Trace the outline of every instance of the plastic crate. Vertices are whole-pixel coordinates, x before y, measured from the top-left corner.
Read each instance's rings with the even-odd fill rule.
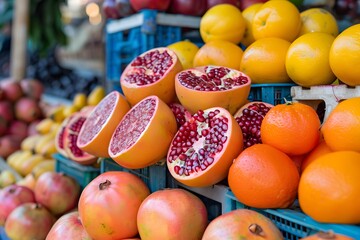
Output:
[[[181,40],[188,39],[197,44],[201,44],[199,32],[200,18],[191,16],[161,13],[154,10],[144,10],[139,13],[117,20],[110,20],[106,26],[106,76],[108,80],[118,82],[122,72],[127,65],[137,56],[146,51],[156,47],[164,47],[168,45]]]
[[[6,234],[5,231],[4,227],[1,227],[0,225],[0,240],[10,240]]]
[[[254,210],[270,218],[281,231],[283,234],[285,240],[297,240],[302,238],[313,234],[320,231],[327,231],[331,230],[336,233],[345,235],[353,238],[357,240],[360,239],[360,226],[356,225],[332,224],[325,224],[317,222],[305,214],[301,212],[300,208],[292,209],[258,209],[249,207],[239,202],[230,190],[226,194],[227,201],[225,207],[225,211],[228,212],[236,209],[240,209],[245,208]]]
[[[74,179],[78,182],[82,189],[86,187],[88,183],[89,183],[100,174],[100,169],[92,166],[85,166],[77,163],[69,159],[58,153],[59,154],[54,154],[53,157],[56,161],[55,168],[56,172],[61,172],[68,176],[72,177]]]
[[[190,187],[183,184],[175,180],[169,173],[167,177],[168,177],[167,184],[168,182],[167,188],[179,188],[184,189],[192,193],[200,198],[206,206],[208,215],[208,220],[210,221],[214,219],[224,213],[225,213],[225,208],[224,208],[226,200],[226,194],[228,190],[228,187],[223,185],[214,185],[210,187]]]
[[[285,98],[288,102],[292,100],[291,95],[291,87],[296,86],[294,83],[275,83],[273,84],[252,84],[248,98],[249,101],[260,101],[272,104],[273,105],[282,104],[280,103],[285,103]]]
[[[166,188],[166,175],[167,169],[166,165],[162,162],[145,168],[137,169],[128,169],[123,167],[118,164],[113,160],[110,158],[106,158],[101,161],[101,163],[100,168],[102,173],[110,171],[123,171],[131,173],[141,178],[146,184],[149,188],[151,192],[154,192],[158,190]]]

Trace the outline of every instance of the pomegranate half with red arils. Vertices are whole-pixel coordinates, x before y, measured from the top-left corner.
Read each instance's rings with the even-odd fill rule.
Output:
[[[258,143],[262,143],[261,139],[260,130],[261,125],[262,121],[266,114],[274,105],[268,103],[262,102],[255,102],[251,102],[246,104],[239,109],[234,115],[236,121],[242,129],[244,145],[244,149]]]
[[[180,182],[186,185],[194,187],[201,187],[210,186],[226,178],[229,169],[234,159],[239,155],[243,148],[243,139],[241,130],[234,118],[226,109],[219,107],[204,110],[200,110],[196,113],[186,122],[182,125],[174,137],[169,149],[167,157],[167,166],[172,176]]]
[[[191,118],[191,116],[190,112],[185,109],[181,104],[177,103],[170,103],[169,106],[173,113],[176,119],[177,124],[178,128],[184,124],[187,120]]]
[[[163,47],[161,48],[155,48],[148,51],[135,58],[125,69],[122,74],[120,80],[121,87],[125,96],[130,104],[133,106],[145,98],[152,95],[156,95],[163,101],[168,104],[174,101],[176,95],[175,92],[174,79],[176,74],[182,70],[182,66],[175,52],[167,48]]]
[[[171,142],[177,130],[177,124],[174,115],[169,106],[162,101],[158,96],[149,96],[141,101],[129,110],[122,119],[116,128],[111,138],[108,149],[110,157],[120,165],[127,168],[136,169],[147,167],[165,158]]]
[[[222,107],[228,110],[232,115],[238,109],[246,103],[250,90],[251,80],[248,76],[237,70],[218,66],[204,66],[182,71],[176,75],[175,82],[175,86],[176,94],[181,104],[192,113],[213,107]]]

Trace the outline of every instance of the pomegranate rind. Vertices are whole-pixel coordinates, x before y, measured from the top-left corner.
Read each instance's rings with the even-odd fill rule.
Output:
[[[156,96],[149,96],[138,103],[126,114],[120,122],[111,138],[108,150],[110,157],[120,165],[126,168],[133,169],[137,169],[147,167],[156,163],[165,158],[170,144],[177,130],[177,125],[176,120],[169,106]],[[126,142],[126,136],[122,139],[117,139],[115,135],[117,130],[126,120],[129,114],[133,114],[132,111],[142,111],[138,107],[143,101],[147,101],[149,99],[154,99],[156,103],[155,109],[151,118],[143,132],[139,136],[135,143],[124,150],[114,154],[111,149],[112,145],[115,145],[120,142]]]
[[[220,91],[202,91],[196,90],[183,86],[180,81],[178,77],[183,71],[182,71],[175,75],[175,87],[176,95],[182,105],[192,114],[198,111],[214,107],[221,107],[227,109],[232,115],[242,106],[246,103],[250,92],[251,85],[251,81],[250,77],[243,73],[234,69],[230,69],[238,76],[243,76],[249,79],[247,83],[239,86],[235,86],[231,89],[224,90]],[[205,74],[205,67],[218,68],[224,68],[219,66],[203,66],[185,70],[184,71],[192,71]]]
[[[97,157],[86,152],[83,152],[83,156],[79,157],[74,155],[71,151],[70,146],[69,134],[73,134],[78,135],[78,133],[74,132],[69,132],[71,131],[69,128],[72,124],[76,122],[79,118],[83,117],[87,117],[87,115],[91,112],[77,112],[73,114],[72,114],[70,119],[66,125],[66,130],[65,130],[67,134],[64,138],[64,149],[66,153],[65,157],[67,157],[73,161],[78,163],[82,165],[89,165],[95,163],[97,159]]]
[[[65,157],[68,157],[68,155],[65,149],[65,138],[66,138],[68,133],[67,126],[69,122],[74,115],[72,115],[64,119],[56,134],[55,139],[55,147],[58,153]],[[63,146],[63,148],[60,147],[61,143]],[[62,137],[61,135],[62,133]]]
[[[174,170],[174,167],[178,165],[177,162],[181,160],[178,159],[171,162],[169,159],[173,144],[175,140],[179,133],[179,130],[174,137],[169,149],[167,156],[167,167],[173,178],[187,186],[194,187],[205,187],[213,185],[217,183],[226,178],[231,165],[234,159],[239,155],[243,148],[243,137],[242,132],[234,117],[225,109],[220,107],[210,108],[211,109],[204,110],[204,112],[209,112],[217,110],[221,110],[220,111],[219,115],[224,116],[228,119],[228,129],[226,134],[228,138],[221,152],[217,153],[213,163],[207,167],[204,171],[195,172],[190,174],[189,176],[177,174]]]
[[[110,156],[108,152],[109,143],[113,133],[116,127],[119,123],[125,114],[131,109],[129,104],[123,95],[116,91],[112,91],[92,110],[87,118],[84,123],[79,133],[77,141],[77,146],[82,150],[86,152],[95,156],[100,157],[109,158]],[[99,113],[107,111],[110,104],[112,108],[111,112],[104,123],[102,124],[99,130],[101,120],[103,120],[99,118]],[[89,136],[88,133],[96,128],[99,131],[93,136]],[[116,98],[114,104],[109,102],[115,98]],[[92,139],[85,139],[89,137],[92,137]]]
[[[123,93],[132,107],[145,98],[149,96],[154,95],[158,96],[161,100],[168,104],[174,101],[176,96],[175,89],[175,82],[174,84],[175,75],[183,69],[182,65],[177,56],[173,51],[168,48],[164,47],[155,48],[145,52],[139,56],[143,56],[153,51],[157,51],[162,52],[167,51],[172,58],[173,64],[167,70],[159,80],[151,84],[140,86],[133,84],[128,83],[125,79],[128,75],[132,73],[134,68],[131,64],[135,59],[129,64],[127,66],[123,72],[120,79],[120,83]]]

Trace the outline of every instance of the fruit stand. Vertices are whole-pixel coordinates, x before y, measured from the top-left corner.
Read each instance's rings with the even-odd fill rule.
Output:
[[[218,0],[185,1],[181,0],[143,1],[134,0],[88,1],[83,7],[92,24],[103,24],[105,67],[102,84],[88,85],[87,91],[74,91],[65,95],[55,94],[63,89],[48,89],[45,81],[15,74],[0,80],[0,240],[19,239],[100,239],[185,240],[249,239],[292,240],[331,239],[360,240],[360,179],[359,175],[360,165],[360,93],[359,66],[360,44],[360,12],[351,10],[357,3],[345,9],[344,2],[241,0],[222,1]],[[67,90],[76,83],[70,81]],[[23,52],[23,45],[15,51]]]

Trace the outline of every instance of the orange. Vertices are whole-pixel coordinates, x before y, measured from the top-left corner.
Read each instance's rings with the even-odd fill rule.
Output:
[[[267,144],[257,144],[245,149],[234,161],[230,168],[228,176],[229,187],[238,200],[247,206],[259,208],[286,208],[290,206],[296,198],[299,179],[299,174],[296,166],[289,156],[277,149]]]
[[[243,37],[245,30],[246,23],[241,11],[233,5],[229,4],[218,4],[209,9],[202,17],[200,23],[200,33],[202,38],[205,43],[215,40],[224,40],[232,42],[236,44],[240,43]]]
[[[291,103],[279,104],[271,108],[265,116],[262,122],[260,130],[262,142],[277,148],[287,154],[292,155],[301,155],[309,152],[318,144],[320,137],[320,120],[315,110],[311,107],[302,103],[295,102]]]
[[[234,69],[239,70],[239,66],[241,59],[243,55],[243,50],[237,45],[233,43],[228,41],[218,40],[214,40],[203,45],[196,54],[194,58],[194,62],[193,63],[194,67],[210,65],[222,66]]]
[[[240,65],[240,70],[246,74],[250,77],[253,83],[276,83],[289,82],[291,81],[286,71],[285,64],[286,54],[291,43],[285,40],[278,38],[265,38],[263,39],[257,40],[245,49]]]
[[[255,15],[253,21],[252,25],[253,35],[256,40],[263,38],[274,37],[281,38],[290,42],[296,39],[300,30],[301,24],[300,12],[296,6],[292,3],[288,1],[266,1],[260,8]]]
[[[168,46],[167,47],[175,52],[182,65],[184,70],[188,69],[193,67],[193,60],[199,48],[196,44],[191,42],[192,41],[185,40],[183,41],[176,42]]]
[[[351,150],[360,152],[360,97],[354,97],[341,102],[334,108],[325,121],[321,129],[323,135],[326,143],[331,149],[335,151],[346,150]]]
[[[244,36],[241,42],[243,44],[246,46],[248,46],[255,41],[252,30],[252,25],[253,19],[256,13],[260,8],[263,4],[264,3],[256,3],[254,4],[253,4],[243,10],[242,14],[245,19],[246,25]]]
[[[339,151],[326,154],[320,157],[308,166],[302,174],[299,185],[298,197],[301,209],[316,221],[329,223],[360,224],[360,206],[359,202],[360,196],[360,153],[352,151]]]
[[[303,172],[310,163],[311,163],[321,156],[328,153],[332,152],[332,151],[329,146],[328,146],[324,140],[321,140],[319,143],[313,150],[309,152],[303,160],[302,164],[301,165],[301,172]]]
[[[336,80],[336,77],[330,68],[329,59],[329,52],[335,37],[327,33],[314,32],[312,33],[308,33],[297,38],[290,46],[287,53],[285,64],[287,73],[292,80],[297,84],[304,87],[309,87],[313,86],[330,84]]]
[[[329,56],[330,66],[332,70],[339,80],[348,85],[353,86],[360,85],[360,67],[355,67],[360,65],[360,24],[356,24],[349,27],[339,34],[335,39],[330,50]]]
[[[313,32],[321,32],[330,34],[335,37],[337,36],[339,32],[337,22],[335,18],[330,12],[325,9],[321,8],[310,8],[300,13],[301,21],[302,23],[299,35],[302,35],[306,33]]]

